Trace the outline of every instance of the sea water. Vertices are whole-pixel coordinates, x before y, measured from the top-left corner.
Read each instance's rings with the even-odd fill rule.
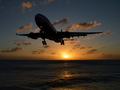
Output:
[[[70,60],[53,60],[55,61],[51,60],[1,60],[0,63],[0,90],[120,90],[120,60],[77,60],[79,61],[74,60],[68,61]]]

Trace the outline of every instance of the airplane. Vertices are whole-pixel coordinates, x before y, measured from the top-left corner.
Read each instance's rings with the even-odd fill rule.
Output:
[[[40,29],[41,30],[37,33],[31,32],[28,34],[17,34],[16,32],[16,35],[21,36],[26,36],[32,39],[36,39],[41,38],[43,39],[42,43],[44,44],[42,45],[47,45],[46,41],[44,40],[47,39],[52,40],[57,43],[61,43],[61,45],[65,45],[63,38],[68,38],[72,37],[72,38],[76,36],[80,37],[78,36],[84,36],[84,37],[88,35],[86,34],[98,34],[103,32],[71,32],[65,31],[64,33],[61,29],[61,31],[57,31],[48,19],[48,18],[41,14],[37,14],[36,16],[35,14],[35,21],[37,25]]]

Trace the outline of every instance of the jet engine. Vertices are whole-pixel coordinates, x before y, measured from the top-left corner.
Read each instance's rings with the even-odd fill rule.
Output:
[[[30,32],[28,36],[27,34],[28,37],[34,39],[38,39],[38,37],[35,33],[31,32]]]

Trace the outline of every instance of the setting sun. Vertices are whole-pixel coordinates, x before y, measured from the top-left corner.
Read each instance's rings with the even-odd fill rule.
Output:
[[[63,53],[62,56],[64,58],[70,58],[68,57],[70,56],[65,53]]]

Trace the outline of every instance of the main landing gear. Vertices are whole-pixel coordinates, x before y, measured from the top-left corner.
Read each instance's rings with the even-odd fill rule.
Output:
[[[42,41],[43,45],[47,45],[46,41],[44,40],[46,39],[42,39],[45,41]]]
[[[64,45],[65,44],[63,38],[61,41],[61,45]]]

